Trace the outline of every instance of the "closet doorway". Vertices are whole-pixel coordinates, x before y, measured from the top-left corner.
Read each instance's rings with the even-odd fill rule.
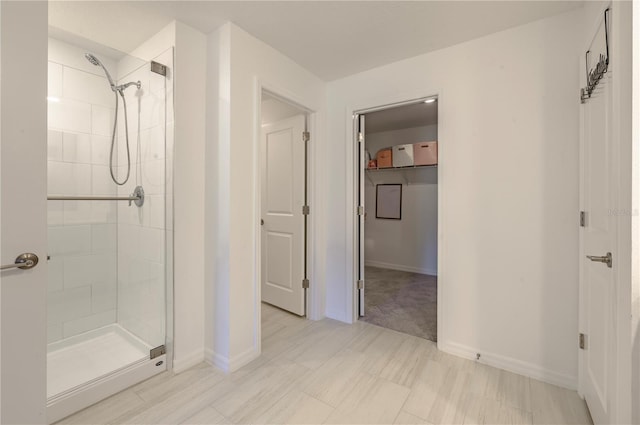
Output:
[[[358,143],[358,246],[358,281],[359,297],[358,304],[360,320],[391,329],[437,342],[438,168],[438,101],[436,96],[397,105],[361,112],[356,117],[356,139]]]

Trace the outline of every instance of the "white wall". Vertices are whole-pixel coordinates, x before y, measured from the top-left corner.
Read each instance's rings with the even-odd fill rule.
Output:
[[[433,275],[437,275],[437,224],[438,200],[437,169],[413,169],[411,170],[391,170],[368,172],[365,184],[365,261],[367,265]],[[366,134],[365,147],[374,159],[379,149],[400,144],[409,144],[437,140],[437,125],[426,126]],[[376,184],[403,184],[402,193],[402,220],[376,219]]]
[[[578,232],[575,223],[578,206],[578,74],[582,9],[358,74],[329,84],[329,109],[328,149],[346,158],[344,162],[336,161],[327,181],[333,192],[328,199],[327,270],[327,316],[346,321],[353,321],[353,154],[349,114],[355,110],[439,93],[439,126],[440,255],[438,267],[442,326],[439,336],[440,348],[471,358],[478,352],[486,362],[570,387],[576,387],[577,373],[575,339],[577,332],[577,262]]]
[[[260,85],[316,112],[313,116],[311,154],[318,163],[322,163],[322,125],[325,97],[325,83],[283,55],[233,24],[227,24],[209,37],[209,82],[219,81],[217,86],[208,90],[208,118],[217,124],[217,129],[210,124],[208,138],[207,169],[219,170],[207,180],[208,219],[208,233],[220,229],[218,234],[210,235],[206,247],[206,258],[210,259],[207,274],[207,284],[212,286],[208,291],[207,310],[211,309],[213,323],[207,323],[207,359],[227,371],[236,369],[259,355],[260,328],[259,255],[260,240],[259,223],[258,149],[260,122]],[[312,258],[312,283],[315,291],[321,286],[322,254]],[[311,170],[312,212],[315,205],[320,205],[320,192],[317,188],[318,177],[313,166]],[[312,223],[311,238],[317,237],[318,213],[311,218]]]

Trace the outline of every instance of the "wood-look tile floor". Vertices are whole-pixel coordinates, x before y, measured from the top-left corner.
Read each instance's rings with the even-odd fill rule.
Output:
[[[66,424],[220,424],[224,423],[257,424],[570,424],[591,424],[586,404],[575,392],[440,352],[433,342],[361,322],[350,325],[327,319],[315,322],[305,320],[267,305],[262,306],[262,357],[233,373],[225,374],[203,363],[179,374],[163,373],[84,410],[60,422]]]

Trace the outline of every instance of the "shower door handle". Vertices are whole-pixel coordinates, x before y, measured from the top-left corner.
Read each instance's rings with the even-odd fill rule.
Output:
[[[16,258],[14,264],[0,266],[0,270],[7,270],[16,268],[23,269],[30,269],[34,267],[38,264],[39,259],[37,255],[33,253],[23,253]]]

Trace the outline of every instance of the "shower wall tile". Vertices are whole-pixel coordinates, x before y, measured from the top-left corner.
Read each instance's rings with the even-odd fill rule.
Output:
[[[91,213],[91,219],[90,219],[92,223],[117,223],[117,211],[118,201],[91,201],[87,203],[90,205]]]
[[[84,201],[63,201],[64,207],[64,225],[73,225],[88,224],[92,223],[92,211],[91,206],[88,202]]]
[[[48,102],[48,127],[51,129],[81,133],[91,133],[92,119],[91,105],[84,103],[62,98],[58,101],[52,101]]]
[[[142,181],[145,188],[145,194],[154,195],[165,195],[165,167],[164,160],[145,161],[142,174]]]
[[[117,305],[117,291],[116,286],[111,282],[106,283],[96,283],[92,285],[92,312],[97,313],[116,309]]]
[[[84,255],[82,256],[77,256],[64,258],[64,289],[66,290],[78,287],[87,286],[91,285],[93,276],[93,259],[91,255]]]
[[[59,258],[52,257],[48,262],[48,292],[52,292],[59,291],[63,290],[64,284],[64,260]]]
[[[116,309],[106,311],[102,312],[77,319],[68,321],[63,324],[63,337],[67,338],[105,326],[114,323],[116,319]]]
[[[47,222],[49,226],[58,226],[64,224],[64,206],[63,201],[49,201],[48,204],[47,218]]]
[[[106,77],[104,76],[99,76],[83,71],[68,67],[65,67],[63,78],[63,97],[95,105],[100,105],[109,108],[113,107],[115,96]]]
[[[117,201],[48,201],[49,253],[52,257],[49,263],[49,342],[81,332],[116,322],[117,266]],[[115,195],[118,187],[110,180],[108,166],[115,99],[101,68],[91,65],[84,57],[84,49],[55,40],[49,40],[49,95],[58,98],[49,100],[48,166],[48,193],[60,195]],[[115,69],[115,63],[107,58],[99,58],[111,72]]]
[[[51,62],[48,62],[48,96],[51,97],[58,98],[62,97],[63,87],[63,69],[62,65]]]
[[[108,166],[109,164],[111,141],[111,138],[104,136],[92,135],[90,141],[92,150],[91,163],[95,165],[103,165]]]
[[[63,133],[59,131],[49,130],[47,138],[48,152],[48,161],[63,161]]]
[[[91,315],[91,286],[84,286],[68,290],[49,293],[48,304],[48,325],[59,324]]]
[[[108,137],[112,136],[113,124],[113,119],[114,111],[113,109],[96,105],[92,105],[90,114],[91,118],[90,124],[91,130],[91,134],[96,135]]]
[[[116,195],[117,191],[116,185],[114,183],[111,178],[109,168],[108,166],[96,165],[91,165],[92,173],[92,194],[98,196],[105,196]]]
[[[147,227],[140,227],[140,253],[142,257],[147,260],[160,263],[164,263],[164,253],[165,249],[164,238],[164,229],[155,229]]]
[[[101,253],[112,253],[116,252],[117,246],[117,231],[116,224],[94,224],[92,227],[92,253],[96,254]]]
[[[88,164],[91,162],[91,136],[88,134],[64,132],[63,135],[63,161],[66,162]]]
[[[49,344],[58,341],[62,339],[62,325],[60,324],[49,324],[47,327],[47,344]]]

